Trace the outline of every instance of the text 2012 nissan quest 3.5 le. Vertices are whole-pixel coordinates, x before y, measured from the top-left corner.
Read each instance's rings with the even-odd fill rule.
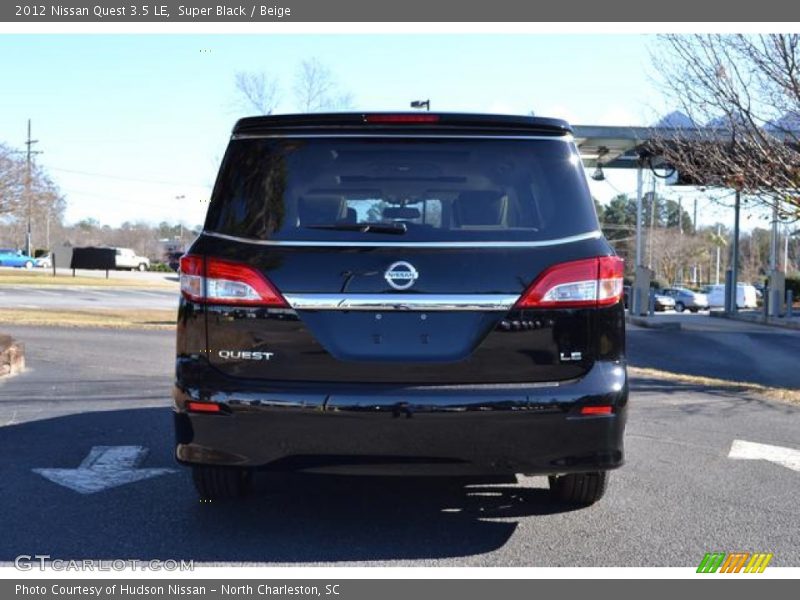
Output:
[[[192,467],[195,486],[203,498],[238,496],[246,490],[255,469],[403,473],[548,474],[551,492],[559,501],[590,505],[604,494],[608,471],[622,465],[628,387],[624,355],[623,264],[602,235],[569,124],[553,119],[470,114],[376,113],[267,116],[241,119],[236,125],[215,185],[203,231],[182,259],[174,401],[177,460]]]

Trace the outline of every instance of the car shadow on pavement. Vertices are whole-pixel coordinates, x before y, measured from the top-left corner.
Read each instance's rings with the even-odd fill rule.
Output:
[[[0,561],[12,561],[19,554],[45,554],[64,559],[167,558],[212,562],[263,562],[276,563],[432,559],[482,554],[504,546],[522,518],[570,511],[575,508],[551,501],[545,488],[520,487],[515,477],[388,477],[258,473],[252,494],[236,501],[200,502],[194,492],[189,471],[173,462],[172,411],[163,407],[76,414],[0,427],[0,532]],[[31,470],[44,468],[75,469],[94,446],[125,446],[144,446],[150,451],[140,468],[170,468],[174,472],[84,495],[58,485]],[[546,485],[543,478],[536,478],[537,485]]]

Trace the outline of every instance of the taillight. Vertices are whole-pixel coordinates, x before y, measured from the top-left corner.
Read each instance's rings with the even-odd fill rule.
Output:
[[[608,405],[594,405],[592,406],[587,406],[581,407],[580,412],[581,415],[609,415],[613,413],[612,406]]]
[[[287,302],[266,278],[254,268],[246,264],[209,257],[205,259],[205,266],[203,257],[195,255],[184,255],[180,260],[180,285],[182,294],[189,300],[214,304],[258,306],[288,307]]]
[[[390,124],[397,123],[430,123],[439,121],[439,115],[433,114],[369,114],[364,117],[366,123]]]
[[[222,411],[221,406],[218,404],[210,402],[201,402],[191,401],[186,404],[187,410],[191,412],[212,413],[221,413]]]
[[[525,291],[516,304],[516,308],[590,308],[613,305],[620,301],[623,290],[624,260],[615,256],[605,256],[562,263],[549,267]]]

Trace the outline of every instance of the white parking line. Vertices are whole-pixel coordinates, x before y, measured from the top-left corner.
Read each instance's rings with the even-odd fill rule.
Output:
[[[795,471],[800,471],[800,450],[796,449],[765,444],[756,443],[738,439],[733,441],[728,457],[732,459],[757,460],[764,460],[775,463]]]

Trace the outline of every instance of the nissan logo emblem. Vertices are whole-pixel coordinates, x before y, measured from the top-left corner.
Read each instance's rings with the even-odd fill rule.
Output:
[[[413,286],[419,275],[415,268],[410,263],[403,261],[398,261],[389,266],[385,273],[384,278],[391,287],[397,290],[405,290]]]

